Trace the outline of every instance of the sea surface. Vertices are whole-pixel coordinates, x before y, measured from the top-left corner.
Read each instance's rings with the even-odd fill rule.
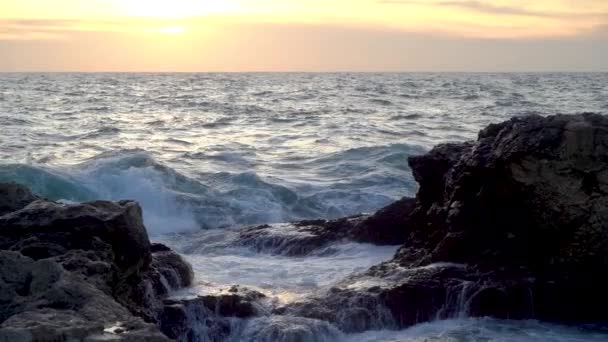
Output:
[[[317,218],[332,218],[374,211],[403,196],[413,196],[417,188],[407,164],[407,156],[422,154],[438,143],[474,139],[481,128],[517,115],[594,112],[608,114],[608,73],[489,74],[485,73],[304,74],[248,73],[184,74],[0,74],[0,181],[21,182],[48,199],[75,202],[96,199],[134,199],[141,203],[147,228],[154,239],[167,243],[184,254],[196,270],[198,292],[235,283],[251,286],[285,302],[300,299],[383,260],[390,259],[397,247],[347,243],[303,257],[292,257],[230,244],[239,226]],[[451,320],[425,323],[402,331],[384,329],[357,334],[345,334],[337,328],[313,322],[281,322],[286,330],[310,329],[310,341],[604,341],[608,336],[578,327],[563,327],[535,321],[505,321],[456,317]],[[282,318],[272,316],[241,323],[243,328],[236,340],[264,340],[256,328]]]

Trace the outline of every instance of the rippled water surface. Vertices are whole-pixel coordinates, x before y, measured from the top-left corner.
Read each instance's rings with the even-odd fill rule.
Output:
[[[236,230],[204,229],[315,218],[331,218],[375,210],[403,196],[415,194],[416,186],[406,162],[408,156],[423,153],[437,143],[474,139],[479,129],[517,115],[595,112],[608,114],[608,73],[581,74],[0,74],[0,181],[16,181],[27,185],[40,194],[54,200],[135,199],[143,205],[145,223],[152,235],[184,253],[197,272],[197,291],[238,283],[256,288],[285,302],[305,296],[390,257],[396,248],[349,243],[332,246],[331,251],[318,251],[305,257],[291,257],[230,245]],[[310,332],[310,340],[404,341],[601,341],[606,335],[542,323],[462,319],[428,323],[401,331],[386,330],[347,335],[324,323],[270,316],[244,323],[241,337],[261,340],[268,326]],[[191,235],[163,235],[176,232],[196,232]]]
[[[224,226],[244,223],[273,222],[316,217],[333,217],[374,210],[404,195],[412,195],[416,188],[406,163],[407,156],[420,153],[441,142],[473,139],[480,128],[516,115],[533,114],[575,113],[585,111],[608,112],[608,74],[255,74],[0,74],[0,154],[3,164],[18,164],[0,168],[0,180],[19,178],[49,197],[76,200],[95,198],[135,198],[156,212],[158,222],[148,213],[148,224],[158,231]]]

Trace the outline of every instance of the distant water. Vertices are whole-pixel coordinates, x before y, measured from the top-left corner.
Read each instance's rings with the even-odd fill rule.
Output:
[[[136,199],[143,205],[146,225],[152,234],[185,253],[202,277],[218,286],[236,282],[262,288],[271,294],[304,296],[328,285],[340,277],[390,257],[394,250],[358,244],[341,245],[326,255],[307,258],[291,258],[243,249],[184,249],[183,242],[161,234],[257,223],[269,223],[311,218],[331,218],[375,210],[403,196],[413,196],[417,188],[407,164],[407,157],[423,153],[438,143],[474,139],[481,127],[518,115],[593,112],[608,114],[608,74],[418,74],[0,74],[0,181],[16,181],[27,185],[40,194],[53,200]],[[344,336],[349,341],[575,341],[598,340],[596,336],[574,329],[529,322],[474,320],[458,320],[430,323],[399,332],[383,331]],[[207,237],[218,246],[231,236],[212,230]],[[338,337],[312,333],[320,340]]]

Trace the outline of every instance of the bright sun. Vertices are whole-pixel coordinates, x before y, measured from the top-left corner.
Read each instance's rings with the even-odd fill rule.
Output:
[[[229,12],[237,8],[236,2],[232,0],[122,0],[120,5],[125,15],[132,16],[167,18],[180,18],[192,16],[221,13]]]
[[[157,30],[155,31],[157,32],[165,34],[181,34],[185,32],[186,31],[184,27],[180,26],[167,26],[169,27],[164,27]]]

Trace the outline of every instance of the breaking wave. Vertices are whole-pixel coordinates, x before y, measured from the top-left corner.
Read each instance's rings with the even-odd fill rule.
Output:
[[[138,201],[144,209],[144,220],[151,234],[158,234],[261,223],[282,222],[303,219],[337,217],[373,211],[401,196],[415,191],[415,184],[410,178],[405,161],[410,153],[421,153],[422,149],[402,144],[352,149],[315,158],[293,165],[286,163],[277,166],[287,175],[291,168],[295,174],[304,174],[303,178],[287,181],[278,177],[266,177],[253,171],[236,172],[201,172],[196,175],[186,175],[154,159],[148,152],[141,150],[124,150],[105,152],[83,163],[72,166],[53,166],[34,164],[10,164],[0,166],[0,181],[11,181],[26,185],[36,193],[48,199],[77,202],[99,199],[115,200],[122,199],[132,199]],[[244,165],[245,159],[228,154],[195,157],[213,160],[220,159],[223,163]]]

